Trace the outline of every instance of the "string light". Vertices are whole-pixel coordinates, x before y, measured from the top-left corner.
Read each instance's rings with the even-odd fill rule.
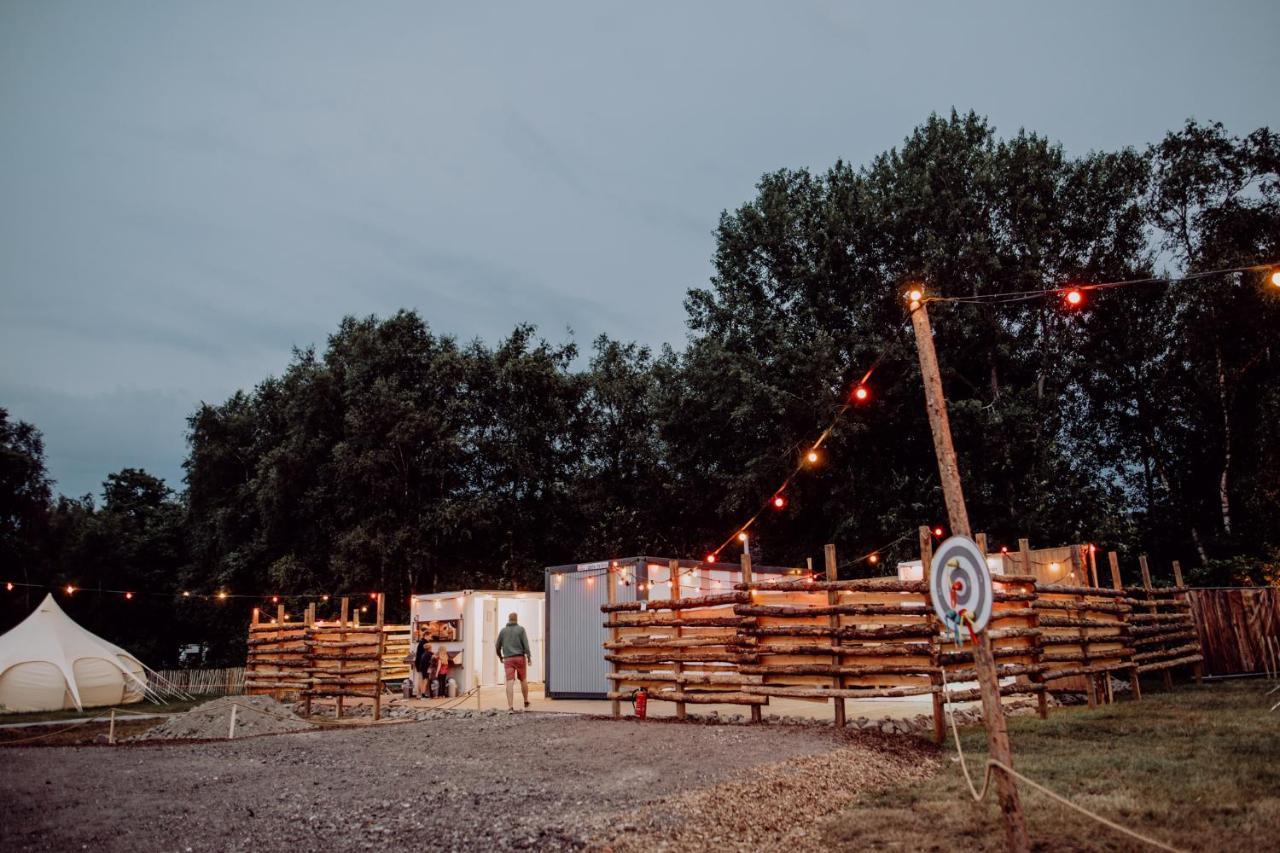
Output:
[[[273,595],[271,599],[272,603],[278,603],[279,601],[279,596],[275,595]]]
[[[69,584],[65,587],[65,591],[67,595],[71,595],[77,590],[74,586]]]
[[[944,529],[939,526],[933,528],[932,532],[935,537],[940,538],[944,535]]]
[[[1280,269],[1277,269],[1271,273],[1270,277],[1270,282],[1274,287],[1280,288]]]
[[[1066,291],[1063,298],[1069,307],[1078,307],[1083,303],[1084,299],[1082,291],[1077,288],[1073,288]]]
[[[879,561],[879,555],[875,553],[868,555],[868,562],[873,565],[877,564]]]
[[[706,555],[704,562],[709,563],[715,563],[717,560],[717,553],[710,553]]]
[[[746,531],[742,531],[737,534],[737,539],[741,542],[746,543],[748,540],[748,535]]]
[[[131,600],[133,597],[133,593],[131,592],[125,592],[124,596],[126,600]]]
[[[321,595],[321,599],[324,603],[328,601],[330,597],[328,594]]]
[[[816,464],[819,460],[819,455],[816,448],[809,451],[806,456],[806,460],[811,464]]]
[[[772,500],[772,504],[775,509],[783,509],[788,504],[785,496],[777,493]]]
[[[870,390],[864,385],[860,384],[855,387],[852,393],[852,396],[855,401],[860,403],[868,401],[870,397]]]
[[[186,598],[189,598],[191,594],[189,591],[182,591],[182,596]]]
[[[923,297],[923,292],[921,288],[917,287],[913,287],[906,292],[905,296],[907,300],[913,303],[919,303]]]
[[[14,588],[14,584],[11,582],[7,582],[6,585],[6,590],[11,592]]]

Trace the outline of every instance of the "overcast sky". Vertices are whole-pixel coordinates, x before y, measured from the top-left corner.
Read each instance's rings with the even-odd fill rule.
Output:
[[[186,414],[285,368],[292,347],[322,342],[341,317],[416,308],[437,332],[494,340],[520,321],[535,322],[546,337],[586,344],[599,332],[656,345],[684,342],[683,293],[706,282],[718,213],[748,200],[761,173],[783,167],[824,168],[840,157],[859,164],[900,141],[932,111],[976,109],[1007,135],[1024,126],[1062,142],[1070,153],[1148,143],[1193,115],[1242,134],[1280,119],[1280,3],[838,3],[565,3],[79,2],[0,0],[0,406],[44,430],[50,471],[64,494],[97,493],[106,474],[126,466],[145,467],[180,488]]]

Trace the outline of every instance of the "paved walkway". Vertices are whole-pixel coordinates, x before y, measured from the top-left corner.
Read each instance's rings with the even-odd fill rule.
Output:
[[[846,713],[851,720],[860,716],[872,719],[894,718],[899,719],[932,714],[932,704],[929,696],[895,699],[862,699],[846,701]],[[384,707],[441,708],[506,709],[505,687],[500,686],[482,688],[478,695],[451,699],[409,700],[398,698],[384,702]],[[610,700],[568,699],[549,699],[545,697],[542,684],[530,684],[530,711],[595,715],[608,715],[612,712]],[[809,701],[774,698],[761,710],[764,715],[803,717],[824,721],[833,721],[833,704],[828,701]],[[702,715],[715,711],[721,716],[736,714],[749,715],[749,707],[737,705],[698,705],[688,704],[687,712]],[[664,701],[650,701],[647,714],[653,717],[670,717],[675,715],[675,703]],[[633,712],[629,702],[622,702],[622,714],[629,715]],[[515,694],[516,706],[521,705],[518,689]]]

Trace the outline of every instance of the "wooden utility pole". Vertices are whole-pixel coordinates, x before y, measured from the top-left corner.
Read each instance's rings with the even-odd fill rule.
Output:
[[[824,545],[825,579],[830,582],[838,581],[838,567],[835,544]],[[840,626],[840,616],[833,612],[829,619],[829,624],[833,630],[832,643],[833,650],[832,661],[837,668],[842,662],[842,656],[837,652],[838,640],[838,630]],[[842,729],[846,724],[846,707],[844,698],[833,698],[834,708],[834,725]],[[839,603],[839,593],[834,588],[828,591],[828,605],[833,608]],[[843,678],[836,675],[833,679],[832,688],[843,689]],[[812,563],[810,558],[809,566],[812,577]]]
[[[940,373],[926,306],[923,302],[911,302],[911,314],[918,350],[926,403],[949,521],[954,535],[968,537],[972,534],[963,495],[955,450],[952,441]],[[1009,767],[1013,766],[1007,727],[1000,699],[997,669],[988,632],[983,630],[974,649],[975,667],[980,687],[990,757]],[[997,768],[995,775],[997,795],[1003,818],[1007,848],[1018,853],[1030,851],[1030,843],[1025,819],[1014,778]]]

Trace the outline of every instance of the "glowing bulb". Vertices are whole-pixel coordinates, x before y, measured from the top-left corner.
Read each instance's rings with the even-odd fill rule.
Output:
[[[868,562],[873,565],[879,562],[879,555],[872,553],[868,558]]]
[[[772,500],[772,505],[777,509],[781,509],[785,507],[787,502],[785,497],[779,494],[774,496]]]
[[[1057,574],[1060,570],[1060,564],[1056,562],[1052,562],[1049,566],[1050,572]]]
[[[906,293],[907,299],[912,302],[919,302],[923,296],[922,290],[918,288],[913,288]]]
[[[715,563],[717,559],[717,555],[714,553],[710,553],[706,555],[705,562],[710,563]]]
[[[853,391],[852,395],[855,401],[860,402],[864,402],[868,400],[870,396],[869,389],[864,385],[858,385]]]
[[[321,600],[325,602],[329,601],[329,595],[326,594],[321,596]]]
[[[367,606],[362,605],[359,611],[363,613],[367,612]]]
[[[6,590],[9,591],[13,591],[15,585],[11,582],[7,582],[6,585]]]
[[[819,459],[819,455],[816,449],[813,449],[808,452],[806,457],[807,461],[811,464],[816,464]]]
[[[646,590],[646,585],[645,583],[641,583],[639,584],[638,585],[638,590],[642,592]]]
[[[1280,269],[1276,269],[1270,276],[1270,282],[1273,286],[1280,287]]]
[[[744,531],[737,533],[737,539],[741,542],[747,542],[748,538],[748,534]]]
[[[932,532],[934,536],[940,538],[943,536],[944,532],[943,528],[939,527],[935,527]]]
[[[65,588],[65,592],[69,595],[73,594],[76,591],[74,585],[67,585]]]
[[[272,599],[272,603],[278,603],[279,601],[279,597],[274,595],[273,595],[271,601]]]
[[[220,600],[224,600],[228,597],[228,593],[224,591],[217,592],[217,598]]]
[[[586,578],[586,582],[588,586],[592,586],[594,583],[594,577],[588,577]]]
[[[1008,553],[1009,550],[1007,546],[1001,546],[1000,551],[1003,555],[1003,553]]]
[[[371,600],[376,600],[377,596],[377,592],[370,592],[369,596]]]
[[[191,594],[189,591],[183,591],[181,596],[189,598]]]
[[[1064,298],[1068,305],[1072,307],[1077,307],[1082,304],[1084,298],[1082,293],[1079,289],[1073,288],[1065,292]]]
[[[130,600],[134,597],[132,592],[126,592],[124,598],[125,596],[126,600]]]

